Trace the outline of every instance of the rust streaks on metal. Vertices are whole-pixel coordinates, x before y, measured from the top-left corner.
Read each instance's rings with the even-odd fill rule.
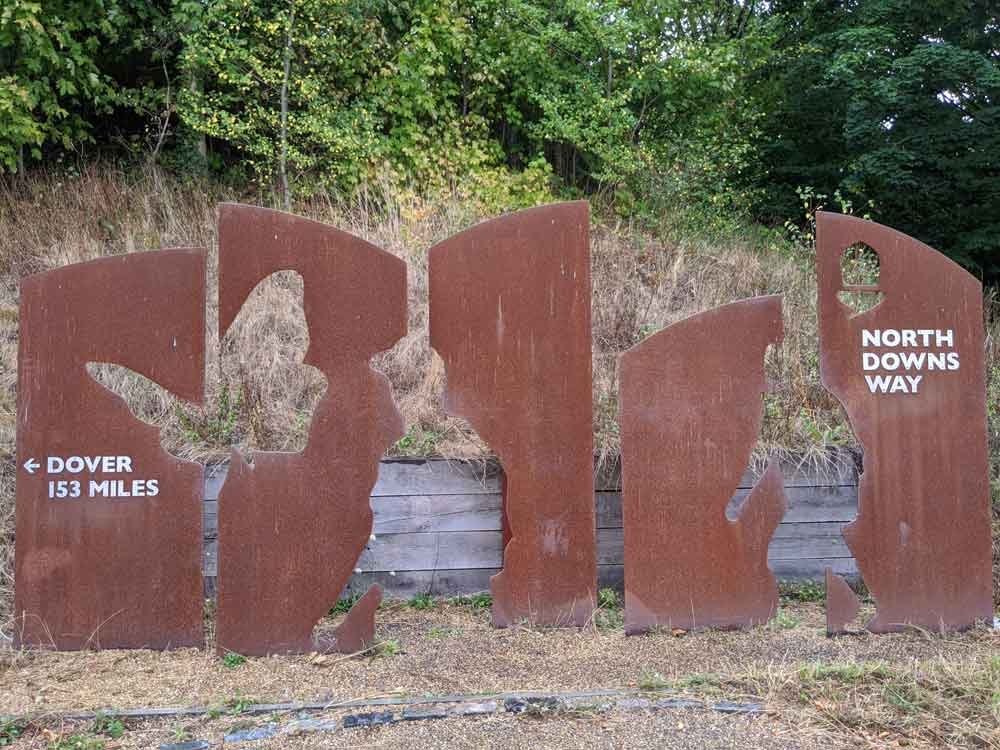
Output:
[[[777,585],[767,563],[768,544],[783,515],[786,502],[781,473],[774,461],[737,511],[736,520],[727,519],[727,506],[747,466],[760,430],[765,389],[764,354],[783,337],[781,297],[767,296],[736,302],[691,317],[660,331],[621,355],[619,365],[625,552],[625,625],[627,633],[640,633],[658,625],[679,628],[751,626],[769,620],[777,607]]]
[[[403,435],[402,419],[393,402],[388,380],[367,364],[374,354],[389,348],[406,333],[406,268],[403,261],[359,238],[318,222],[263,208],[226,204],[219,208],[220,336],[231,326],[250,292],[264,279],[277,271],[296,270],[304,281],[304,310],[311,343],[303,361],[321,370],[329,385],[313,416],[306,447],[301,453],[254,453],[251,464],[234,450],[230,471],[219,497],[219,599],[217,641],[219,650],[251,654],[310,651],[325,644],[314,643],[313,628],[337,601],[370,537],[373,517],[369,499],[383,451]],[[353,607],[343,628],[344,642],[331,644],[333,649],[351,651],[373,631],[374,606]],[[370,603],[380,597],[380,590],[361,600]]]
[[[859,516],[842,533],[877,604],[877,614],[866,627],[875,632],[897,631],[910,624],[934,630],[964,628],[992,616],[982,291],[980,283],[954,262],[923,243],[887,227],[848,216],[820,212],[817,218],[818,305],[822,382],[844,406],[865,453],[863,474],[859,483]],[[863,242],[879,255],[880,279],[869,289],[881,292],[884,299],[874,308],[857,314],[838,299],[838,294],[853,287],[842,278],[841,262],[844,251]]]
[[[182,398],[201,403],[204,386],[206,250],[172,249],[94,260],[27,277],[21,283],[17,440],[18,472],[17,483],[15,637],[18,645],[63,649],[102,648],[168,648],[199,645],[203,642],[200,538],[203,466],[168,455],[160,446],[160,430],[135,418],[124,400],[89,376],[87,363],[109,363],[129,368]]]
[[[506,472],[503,505],[506,543],[502,571],[491,579],[494,624],[504,627],[521,620],[553,625],[581,625],[591,617],[595,603],[596,567],[592,453],[589,216],[585,201],[538,207],[485,222],[442,242],[430,250],[430,339],[447,368],[446,412],[466,418],[497,454]]]

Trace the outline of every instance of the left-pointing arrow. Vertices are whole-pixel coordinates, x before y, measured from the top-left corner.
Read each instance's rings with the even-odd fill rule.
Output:
[[[33,459],[28,459],[22,466],[29,472],[27,473],[33,474],[40,466],[39,462]]]

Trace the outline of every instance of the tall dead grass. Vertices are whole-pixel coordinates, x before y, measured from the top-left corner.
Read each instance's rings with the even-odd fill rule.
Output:
[[[606,458],[618,452],[616,357],[647,335],[685,316],[747,296],[783,293],[786,335],[783,345],[768,353],[768,374],[775,390],[768,395],[758,456],[777,451],[821,458],[829,447],[853,446],[854,438],[838,404],[819,384],[813,264],[807,253],[777,241],[708,241],[674,236],[668,225],[660,232],[643,231],[630,223],[596,223],[592,226],[594,425],[597,450]],[[213,185],[170,179],[157,172],[127,174],[96,165],[75,176],[37,174],[25,181],[0,185],[0,457],[0,622],[10,599],[16,375],[18,279],[26,274],[104,256],[174,246],[203,246],[210,249],[209,290],[216,289],[215,204],[223,199],[268,204],[266,197]],[[164,448],[182,457],[206,461],[225,456],[231,445],[260,450],[295,450],[304,446],[311,414],[326,385],[320,373],[300,363],[309,341],[302,312],[301,279],[292,273],[276,275],[256,288],[224,342],[217,341],[217,299],[210,290],[208,304],[208,386],[203,406],[182,403],[152,383],[120,367],[94,366],[91,373],[126,399],[136,416],[161,428]],[[409,281],[409,332],[393,349],[376,357],[373,364],[390,378],[409,432],[392,452],[460,457],[482,456],[490,450],[463,421],[445,416],[440,408],[445,372],[428,344],[427,251],[435,243],[485,218],[470,202],[448,196],[432,200],[374,183],[347,201],[320,196],[296,206],[297,212],[350,231],[407,260]],[[993,317],[990,329],[991,414],[1000,402],[1000,319]],[[992,456],[1000,443],[1000,420],[991,419]]]

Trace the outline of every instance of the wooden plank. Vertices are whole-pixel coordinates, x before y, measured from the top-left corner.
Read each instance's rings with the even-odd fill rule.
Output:
[[[395,571],[499,568],[502,563],[502,535],[500,531],[460,531],[456,532],[425,532],[377,535],[367,546],[356,565],[363,571]],[[773,561],[815,558],[851,558],[841,535],[841,523],[809,523],[804,524],[780,524],[770,545],[768,558]],[[598,564],[621,564],[623,559],[623,529],[600,529],[597,534]],[[206,544],[206,571],[213,570],[214,540]]]
[[[786,487],[848,486],[857,484],[858,470],[853,456],[848,451],[830,453],[826,460],[814,461],[784,460],[780,464]],[[595,489],[600,492],[613,492],[621,490],[621,476],[620,465],[616,459],[595,470]],[[764,469],[764,465],[748,469],[741,477],[738,487],[742,489],[752,488],[758,481]]]
[[[852,581],[858,579],[858,571],[854,558],[803,558],[791,560],[779,560],[769,561],[769,567],[780,581],[799,581],[806,580],[819,581],[823,580],[827,567],[831,568],[833,572]],[[624,565],[598,565],[598,588],[611,588],[619,592],[624,591]]]
[[[857,486],[846,486],[790,487],[786,489],[788,504],[782,523],[831,522],[849,522],[857,516]],[[596,497],[596,509],[598,528],[618,528],[622,527],[621,494],[614,492],[597,492]],[[751,493],[751,489],[742,489],[737,491],[730,503],[731,510]]]
[[[368,544],[356,566],[363,571],[385,571],[484,568],[500,568],[502,563],[502,533],[498,531],[422,532],[406,534],[386,534],[378,536]]]
[[[449,495],[421,495],[372,497],[371,502],[374,515],[373,533],[377,535],[385,533],[407,533],[433,531],[463,531],[496,530],[501,529],[500,512],[500,494]],[[216,538],[218,526],[217,521],[218,506],[217,501],[209,500],[204,503],[203,525],[205,538]]]
[[[784,523],[779,525],[769,546],[768,561],[810,558],[850,558],[851,555],[841,535],[841,523]],[[621,564],[623,559],[623,529],[600,529],[597,535],[598,564]]]
[[[418,460],[408,461],[387,459],[380,462],[378,479],[372,491],[372,497],[388,496],[454,494],[490,494],[500,492],[500,470],[497,462],[483,461],[468,462],[439,460]],[[204,500],[216,500],[225,478],[228,464],[217,464],[207,469]]]
[[[494,459],[467,461],[450,461],[441,459],[417,460],[386,459],[381,462],[378,479],[372,492],[372,496],[493,494],[500,491],[501,468]],[[858,474],[852,459],[844,454],[824,464],[807,464],[791,461],[781,463],[786,488],[807,487],[856,486]],[[204,499],[216,500],[227,473],[227,463],[206,466]],[[595,488],[597,492],[618,492],[621,488],[619,467],[614,464],[595,471]],[[751,469],[744,473],[739,485],[740,489],[753,488],[760,476],[760,471]]]
[[[489,591],[489,579],[499,571],[495,568],[484,569],[400,571],[392,575],[388,571],[368,572],[354,575],[342,596],[364,593],[373,582],[382,585],[388,598],[407,599],[417,594],[426,593],[441,597],[459,596]],[[775,560],[769,566],[780,580],[821,580],[828,566],[836,573],[849,579],[856,579],[859,574],[853,558],[806,558],[794,560]],[[598,588],[611,588],[619,592],[623,590],[623,565],[598,565]],[[215,597],[215,577],[207,577],[206,582],[206,597]]]
[[[490,531],[501,529],[499,494],[474,494],[470,495],[425,495],[372,497],[375,534],[441,531]],[[857,515],[857,488],[850,486],[825,487],[792,487],[787,490],[788,508],[783,523],[830,522],[848,522]],[[599,492],[595,494],[597,528],[622,528],[621,493]],[[215,538],[217,534],[217,500],[206,500],[204,504],[203,526],[205,538]],[[745,499],[751,490],[738,490],[730,506]]]
[[[373,497],[411,495],[491,494],[500,492],[501,471],[498,462],[479,460],[471,462],[439,460],[409,461],[385,460],[380,465],[378,479],[371,493]]]
[[[489,591],[489,580],[499,569],[478,569],[472,570],[406,571],[391,575],[386,572],[369,572],[353,576],[345,594],[361,594],[373,583],[379,583],[389,598],[407,599],[417,594],[426,593],[441,597],[467,595]],[[835,573],[850,579],[857,578],[858,571],[852,558],[809,558],[811,559],[774,561],[770,568],[780,580],[821,580],[827,567],[831,567]],[[598,587],[614,589],[620,593],[623,589],[623,565],[598,565]]]

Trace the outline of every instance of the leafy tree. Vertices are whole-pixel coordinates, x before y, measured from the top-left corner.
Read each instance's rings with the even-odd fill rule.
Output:
[[[836,190],[856,202],[871,202],[873,217],[932,244],[987,277],[1000,278],[1000,113],[1000,29],[994,5],[983,0],[861,0],[855,3],[812,2],[794,18],[793,30],[783,45],[783,60],[773,69],[771,115],[765,127],[763,154],[773,166],[767,215],[787,214],[795,187],[807,185],[831,194]]]
[[[195,130],[231,144],[261,179],[270,180],[284,163],[296,178],[312,177],[346,187],[359,182],[371,160],[375,144],[373,113],[365,106],[368,87],[380,74],[380,61],[387,55],[380,24],[365,13],[364,4],[345,0],[217,0],[207,5],[197,25],[183,36],[182,68],[202,81],[201,88],[182,90],[178,106],[182,119]]]
[[[0,91],[0,168],[10,171],[23,170],[27,155],[36,160],[42,158],[42,147],[50,143],[69,151],[82,142],[93,140],[93,121],[110,110],[115,98],[113,83],[98,67],[96,59],[102,45],[116,39],[125,20],[117,0],[4,0],[0,13]]]

